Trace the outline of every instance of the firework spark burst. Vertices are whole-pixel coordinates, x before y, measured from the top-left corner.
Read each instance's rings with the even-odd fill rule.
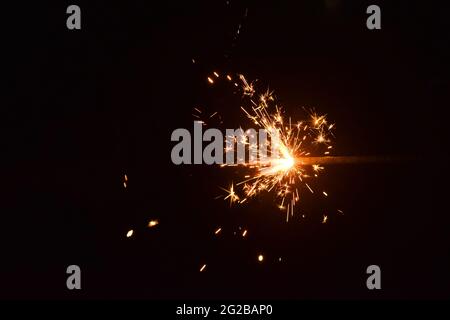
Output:
[[[328,155],[332,148],[331,141],[333,136],[332,131],[334,124],[329,124],[326,115],[319,115],[314,110],[308,111],[308,119],[294,122],[290,117],[285,117],[282,107],[278,106],[272,92],[268,91],[258,96],[255,91],[253,83],[249,83],[243,75],[239,75],[242,85],[243,98],[249,98],[250,106],[241,108],[245,115],[258,129],[262,129],[267,132],[269,139],[264,147],[270,147],[270,153],[267,157],[259,153],[255,159],[240,164],[248,169],[241,180],[235,185],[231,185],[230,189],[224,189],[228,194],[223,198],[230,201],[230,205],[234,203],[242,203],[264,192],[273,192],[279,201],[278,207],[286,212],[286,219],[293,215],[295,206],[300,200],[301,190],[306,189],[313,193],[313,189],[306,182],[313,177],[317,177],[325,168],[320,165],[326,162],[322,159],[324,155]],[[227,147],[224,152],[234,152],[233,148]],[[254,147],[244,140],[249,149]],[[226,164],[222,167],[230,166]]]

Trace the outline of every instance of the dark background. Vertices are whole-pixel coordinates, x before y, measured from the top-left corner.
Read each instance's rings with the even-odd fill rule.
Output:
[[[450,281],[448,185],[447,80],[449,70],[449,18],[441,2],[336,0],[283,2],[229,1],[180,2],[130,1],[115,5],[107,1],[81,2],[82,30],[68,31],[65,10],[70,3],[24,5],[4,11],[7,26],[4,41],[5,63],[14,70],[7,82],[2,120],[3,159],[0,297],[36,299],[123,298],[204,298],[335,299],[450,298]],[[171,134],[175,128],[192,128],[192,107],[219,112],[235,127],[241,114],[234,95],[220,82],[210,87],[205,79],[214,71],[233,74],[243,73],[263,90],[270,86],[293,119],[302,116],[300,106],[313,107],[336,123],[335,155],[401,156],[401,162],[328,166],[319,183],[330,195],[325,201],[311,198],[298,208],[308,216],[296,215],[288,224],[267,195],[241,207],[229,207],[226,202],[213,199],[234,179],[233,171],[210,166],[174,166],[170,160]],[[66,267],[72,263],[82,267],[82,291],[66,290]],[[366,28],[366,7],[372,3],[382,7],[382,29],[371,31]],[[382,269],[382,290],[369,291],[366,287],[366,268],[373,263]],[[247,240],[232,235],[240,226],[249,230]],[[146,228],[149,219],[160,219],[156,228]],[[320,224],[324,213],[329,214],[328,224]],[[127,190],[122,185],[125,172],[129,179]],[[136,230],[132,239],[125,236],[130,228]],[[260,252],[266,257],[262,264],[256,260]],[[222,227],[221,236],[214,236],[214,229]],[[344,209],[344,215],[336,215],[336,209]],[[205,273],[198,271],[206,263]]]

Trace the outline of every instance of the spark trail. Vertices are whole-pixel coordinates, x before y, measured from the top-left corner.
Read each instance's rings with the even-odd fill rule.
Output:
[[[332,165],[337,164],[355,164],[372,163],[376,163],[395,162],[401,160],[401,159],[394,157],[370,156],[313,156],[309,157],[301,157],[297,159],[302,165],[316,165],[314,164],[321,165],[328,164]]]

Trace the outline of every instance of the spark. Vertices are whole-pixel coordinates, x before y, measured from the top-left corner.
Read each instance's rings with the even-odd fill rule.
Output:
[[[213,73],[218,79],[219,75],[217,72],[213,72]]]
[[[316,139],[315,141],[318,143],[322,143],[326,142],[326,141],[325,137],[321,134],[319,134]]]
[[[218,112],[217,111],[215,112],[212,114],[211,114],[209,118],[211,118],[215,116]]]
[[[323,192],[323,193],[327,198],[328,194],[324,191]]]
[[[148,227],[154,227],[159,224],[159,221],[157,220],[150,220],[148,224]]]
[[[129,238],[133,235],[134,231],[132,229],[128,231],[126,235],[127,238]]]
[[[228,193],[228,195],[224,197],[224,201],[225,200],[229,199],[230,205],[231,206],[234,202],[239,201],[239,197],[236,194],[234,190],[234,186],[232,183],[231,186],[229,190],[222,188],[221,189]]]
[[[205,263],[200,269],[199,271],[202,272],[204,271],[207,265]]]
[[[315,172],[319,172],[323,170],[324,168],[317,164],[313,164],[312,167]]]
[[[264,260],[264,257],[261,253],[258,257],[258,261],[261,262]]]
[[[241,74],[240,73],[239,77],[243,84],[243,92],[244,96],[248,96],[252,97],[255,92],[254,85],[253,87],[253,83],[248,83],[245,77]]]
[[[210,84],[213,84],[214,82],[212,78],[210,77],[207,78],[207,79]]]
[[[127,184],[128,178],[126,174],[124,174],[124,180],[123,184],[124,188],[127,188]]]
[[[215,232],[216,235],[220,233],[222,229],[220,228],[218,228]]]
[[[242,237],[246,237],[247,233],[247,230],[244,230],[242,234]]]
[[[233,80],[232,79],[230,75],[228,75],[226,76],[229,81]]]
[[[323,217],[322,224],[323,224],[327,223],[328,217],[329,216],[324,215]]]

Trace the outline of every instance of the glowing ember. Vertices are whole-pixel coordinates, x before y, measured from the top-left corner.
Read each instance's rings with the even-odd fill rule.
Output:
[[[148,227],[154,227],[159,224],[159,221],[157,220],[150,220],[148,224]]]

